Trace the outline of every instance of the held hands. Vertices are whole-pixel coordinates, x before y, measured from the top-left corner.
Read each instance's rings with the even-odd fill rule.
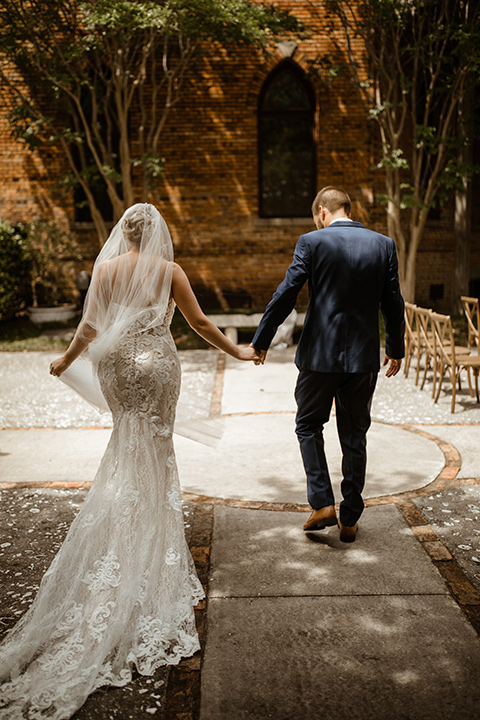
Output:
[[[385,367],[389,363],[386,373],[386,377],[392,377],[396,375],[399,371],[401,367],[402,361],[401,359],[394,359],[385,354],[383,365]]]
[[[256,350],[251,343],[248,347],[237,347],[237,352],[236,356],[238,360],[251,361],[256,365],[264,364],[265,357],[267,351]]]
[[[253,359],[254,364],[257,365],[263,365],[267,354],[267,350],[256,350],[252,344],[250,344],[249,348],[253,349],[255,353],[255,357]]]
[[[235,356],[238,360],[245,361],[252,361],[256,364],[259,364],[259,360],[257,351],[251,345],[247,347],[237,347],[237,352]]]

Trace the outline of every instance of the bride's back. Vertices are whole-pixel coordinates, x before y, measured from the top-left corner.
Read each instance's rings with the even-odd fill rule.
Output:
[[[158,302],[167,289],[169,297],[171,288],[165,288],[165,282],[167,278],[168,261],[160,258],[136,251],[130,251],[124,254],[104,262],[99,269],[99,281],[106,299],[117,304],[123,304],[137,308],[150,307]]]

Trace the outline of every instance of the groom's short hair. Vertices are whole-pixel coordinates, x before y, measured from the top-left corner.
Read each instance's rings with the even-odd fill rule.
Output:
[[[342,208],[347,216],[351,213],[351,201],[349,195],[341,188],[333,186],[326,186],[318,192],[312,205],[312,214],[318,216],[319,206],[325,207],[332,215]]]

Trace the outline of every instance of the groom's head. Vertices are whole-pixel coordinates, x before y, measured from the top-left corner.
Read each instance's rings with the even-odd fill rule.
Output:
[[[334,186],[328,186],[319,191],[312,205],[312,212],[315,224],[319,228],[328,226],[332,220],[342,217],[349,217],[351,212],[351,203],[350,198],[346,192],[342,189]]]

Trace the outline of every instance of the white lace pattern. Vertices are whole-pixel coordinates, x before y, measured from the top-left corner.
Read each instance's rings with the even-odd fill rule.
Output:
[[[185,538],[180,489],[172,439],[173,426],[180,385],[180,367],[177,353],[169,328],[175,305],[171,302],[164,324],[142,332],[142,321],[137,321],[99,365],[99,380],[115,420],[112,435],[91,489],[62,546],[43,579],[33,605],[0,646],[0,719],[5,720],[65,720],[71,717],[93,691],[105,684],[120,686],[130,681],[133,664],[143,674],[151,674],[158,666],[175,663],[199,650],[193,607],[204,597]],[[145,327],[149,319],[146,310]]]

